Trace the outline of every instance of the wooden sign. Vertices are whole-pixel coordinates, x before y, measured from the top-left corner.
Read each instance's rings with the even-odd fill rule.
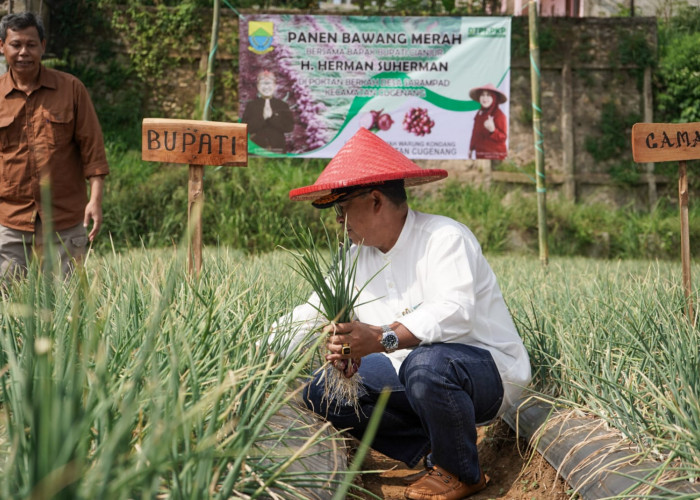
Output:
[[[687,303],[686,315],[690,320],[694,321],[694,307],[692,295],[689,232],[689,197],[686,160],[700,159],[700,123],[673,124],[669,123],[638,123],[633,125],[632,132],[632,140],[633,158],[635,162],[646,162],[650,163],[672,161],[678,161],[679,167],[679,181],[678,185],[681,231],[681,256],[683,285]]]
[[[634,162],[648,163],[700,159],[700,122],[679,124],[671,123],[636,123],[632,129],[632,148]]]
[[[247,124],[191,120],[145,118],[142,123],[142,159],[146,161],[154,161],[195,165],[234,166],[245,166],[247,162]]]
[[[204,198],[203,181],[204,165],[246,166],[248,154],[247,147],[247,124],[189,120],[145,118],[142,123],[142,160],[149,161],[189,164],[188,197],[188,265],[190,273],[199,276],[202,266],[202,211]]]

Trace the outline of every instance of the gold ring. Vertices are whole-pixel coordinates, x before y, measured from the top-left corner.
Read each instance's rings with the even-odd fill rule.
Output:
[[[344,355],[349,356],[351,353],[351,349],[348,343],[345,343],[343,344],[342,345],[341,351],[342,355]]]

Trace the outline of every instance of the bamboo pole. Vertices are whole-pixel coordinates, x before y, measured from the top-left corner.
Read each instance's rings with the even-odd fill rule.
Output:
[[[685,159],[679,162],[679,199],[681,230],[681,246],[682,278],[684,290],[687,303],[687,315],[691,322],[694,321],[694,312],[692,296],[691,275],[690,250],[689,233],[689,221],[688,204],[689,198],[688,189],[687,168]]]
[[[544,143],[541,128],[540,83],[540,70],[538,34],[538,2],[534,0],[529,3],[528,11],[529,23],[529,39],[531,70],[531,88],[533,119],[533,126],[535,154],[538,219],[538,233],[540,262],[544,266],[548,266],[548,251],[546,217],[546,195],[544,161]]]
[[[218,39],[220,12],[220,0],[214,0],[212,26],[210,44],[210,50],[208,59],[205,91],[206,95],[203,112],[203,120],[209,120],[211,106],[211,102],[213,98],[213,94],[215,75],[215,57],[218,45]]]
[[[188,269],[191,275],[194,274],[198,277],[201,273],[202,265],[202,213],[204,198],[203,184],[204,166],[189,164],[188,200]],[[220,15],[220,0],[214,0],[212,27],[205,88],[206,98],[204,103],[203,116],[204,121],[209,120],[214,85],[215,71],[215,57],[218,44],[219,21]]]

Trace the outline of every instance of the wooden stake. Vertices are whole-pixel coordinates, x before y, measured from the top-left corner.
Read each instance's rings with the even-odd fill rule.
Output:
[[[189,164],[188,200],[188,269],[190,273],[200,277],[202,266],[202,211],[204,198],[203,187],[203,175],[204,167],[201,165],[195,165]]]
[[[692,296],[691,277],[690,245],[689,236],[689,221],[688,204],[689,198],[688,189],[687,168],[685,159],[679,162],[679,200],[681,231],[681,249],[682,271],[682,278],[685,295],[687,302],[687,316],[692,322],[694,319],[694,312]]]

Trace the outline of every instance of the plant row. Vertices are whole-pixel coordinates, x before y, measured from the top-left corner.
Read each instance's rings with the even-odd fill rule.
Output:
[[[348,488],[352,473],[343,471],[343,454],[336,462],[310,466],[303,459],[327,457],[340,446],[337,433],[302,416],[293,402],[300,380],[310,375],[314,349],[295,351],[285,357],[272,355],[287,349],[281,331],[271,340],[270,325],[309,295],[308,285],[290,269],[294,260],[283,250],[256,256],[218,246],[205,252],[202,278],[193,281],[186,273],[183,252],[176,250],[138,250],[89,258],[84,270],[65,283],[33,268],[28,279],[3,289],[0,316],[0,457],[0,497],[5,498],[253,498],[258,497],[309,498],[308,489],[338,491]],[[604,420],[639,457],[655,460],[656,465],[640,488],[695,481],[700,475],[698,422],[700,418],[700,347],[696,317],[688,318],[679,265],[670,262],[626,261],[556,258],[545,269],[536,257],[510,254],[490,257],[507,302],[530,354],[534,380],[524,395],[549,399],[561,409],[576,409]],[[690,297],[698,312],[698,294]]]

